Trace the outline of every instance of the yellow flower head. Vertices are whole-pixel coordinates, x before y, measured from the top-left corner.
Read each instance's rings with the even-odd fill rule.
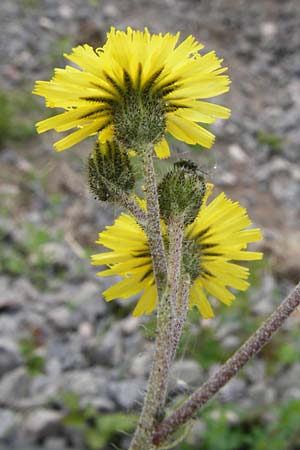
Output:
[[[199,213],[194,222],[185,228],[183,247],[183,268],[191,276],[190,301],[190,307],[196,305],[204,318],[210,318],[215,316],[206,295],[210,294],[225,304],[230,305],[235,297],[228,287],[243,291],[247,289],[249,285],[247,281],[249,269],[236,263],[236,261],[257,260],[262,258],[262,253],[247,251],[247,244],[262,239],[261,231],[257,228],[247,229],[251,224],[246,209],[241,207],[238,202],[233,202],[222,193],[209,204],[204,203],[201,207]],[[112,226],[108,226],[104,231],[100,233],[98,243],[112,250],[92,256],[92,265],[106,265],[110,267],[98,273],[99,276],[116,275],[121,275],[124,279],[102,293],[107,301],[119,298],[125,299],[135,294],[143,292],[133,313],[136,316],[151,313],[157,304],[157,295],[148,241],[145,234],[133,217],[122,213]]]
[[[191,35],[178,45],[179,34],[150,34],[148,30],[136,31],[128,27],[126,31],[116,31],[113,27],[107,35],[107,41],[104,47],[95,50],[87,44],[73,48],[72,53],[63,55],[80,68],[68,65],[63,69],[56,69],[52,81],[37,81],[33,93],[45,97],[47,107],[64,108],[65,112],[37,123],[38,133],[53,129],[59,132],[74,129],[70,134],[55,143],[55,149],[59,151],[69,148],[92,134],[98,133],[100,141],[104,142],[113,138],[125,147],[137,150],[145,144],[154,144],[157,157],[168,157],[170,153],[165,137],[166,132],[170,132],[174,137],[189,144],[199,144],[208,149],[213,144],[214,135],[198,123],[211,124],[218,118],[228,118],[230,114],[229,109],[202,100],[227,92],[229,88],[230,80],[224,73],[227,69],[221,67],[222,60],[218,59],[213,51],[200,56],[199,51],[203,46]]]

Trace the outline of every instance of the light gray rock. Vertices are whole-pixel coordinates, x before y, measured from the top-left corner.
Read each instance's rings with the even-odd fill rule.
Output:
[[[266,363],[263,359],[257,358],[253,360],[248,364],[244,367],[243,371],[247,379],[251,384],[255,384],[255,383],[264,381],[266,377]]]
[[[62,437],[50,436],[45,439],[44,446],[43,446],[45,450],[64,450],[66,447],[66,443],[64,438]]]
[[[18,347],[15,342],[7,338],[0,338],[0,377],[11,370],[14,369],[20,365],[22,361],[21,355]]]
[[[68,370],[76,370],[81,369],[87,366],[86,360],[84,356],[81,351],[81,343],[76,333],[71,338],[67,339],[62,336],[56,336],[48,343],[47,350],[47,364],[49,360],[50,365],[46,364],[46,370],[49,369],[47,373],[51,373],[60,372]]]
[[[30,302],[35,302],[40,300],[40,295],[38,291],[28,279],[24,278],[19,278],[13,283],[12,288],[13,290],[20,295],[20,292],[25,301]]]
[[[21,319],[20,314],[17,313],[12,315],[13,314],[7,313],[3,313],[1,314],[0,315],[0,336],[4,336],[8,338],[15,339],[16,336],[19,330],[18,331],[19,326],[19,322]]]
[[[277,387],[281,396],[285,400],[289,400],[295,398],[300,399],[300,363],[296,363],[285,372],[283,377],[281,373],[276,381]]]
[[[276,395],[274,387],[269,384],[266,379],[262,381],[258,382],[247,388],[247,394],[251,400],[253,405],[274,405],[276,399]]]
[[[219,394],[222,399],[223,399],[227,402],[233,402],[237,401],[247,395],[247,388],[245,380],[241,378],[235,377],[223,387]]]
[[[94,323],[104,316],[107,310],[107,305],[101,295],[101,287],[99,283],[95,283],[91,281],[89,281],[80,285],[71,300],[71,304],[75,306],[80,312],[82,319]]]
[[[106,398],[102,396],[102,397],[87,398],[83,397],[80,402],[80,407],[84,408],[88,406],[92,406],[96,411],[109,413],[107,412],[112,412],[116,409],[115,402],[111,399]]]
[[[19,310],[24,306],[25,296],[22,291],[18,291],[14,289],[12,284],[8,277],[0,277],[0,311],[15,311]]]
[[[83,345],[83,352],[90,364],[99,364],[104,366],[113,367],[120,365],[124,357],[124,348],[122,336],[120,328],[116,322],[108,331],[104,336],[99,336],[90,339],[86,341]]]
[[[150,350],[142,352],[136,355],[131,359],[130,364],[129,373],[137,377],[146,377],[147,375],[150,371],[152,360],[152,352]]]
[[[69,307],[61,305],[63,306],[58,306],[54,308],[48,312],[48,318],[50,323],[56,328],[61,331],[65,331],[75,329],[77,329],[80,323],[81,319],[80,315],[78,311],[72,311]]]
[[[83,398],[89,399],[93,399],[98,397],[109,398],[108,393],[108,387],[110,376],[108,372],[101,368],[91,368],[87,370],[75,371],[67,373],[62,374],[60,378],[57,383],[60,390],[67,392],[69,391],[74,393]]]
[[[63,414],[64,413],[44,408],[41,408],[36,410],[29,414],[25,421],[24,427],[29,436],[35,441],[42,439],[51,435],[57,435],[58,431],[62,429],[62,422]]]
[[[67,267],[70,254],[69,250],[65,245],[55,242],[47,242],[47,243],[43,245],[42,250],[43,257],[50,263],[56,264],[62,267]]]
[[[28,397],[32,380],[24,367],[20,367],[4,375],[0,381],[0,400],[8,405],[13,405],[17,403],[22,399]]]
[[[108,385],[108,390],[111,397],[116,403],[118,405],[124,409],[128,410],[138,406],[138,405],[143,399],[145,391],[146,386],[146,382],[138,378],[135,379],[118,381],[116,382],[110,382]]]
[[[8,409],[6,409],[0,408],[0,439],[2,439],[6,438],[13,433],[18,425],[19,421],[19,419],[17,415]]]
[[[141,322],[140,318],[135,317],[131,316],[129,316],[120,321],[120,327],[123,334],[124,335],[130,335],[136,332]]]
[[[203,379],[204,373],[203,375],[203,370],[195,360],[189,359],[181,359],[174,362],[172,369],[171,374],[175,379],[180,380],[184,382],[189,385],[195,385],[193,384],[199,385]]]

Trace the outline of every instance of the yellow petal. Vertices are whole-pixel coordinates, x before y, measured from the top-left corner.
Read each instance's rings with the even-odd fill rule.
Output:
[[[159,143],[155,145],[154,150],[158,158],[163,159],[168,158],[170,155],[170,149],[167,141],[164,137]]]

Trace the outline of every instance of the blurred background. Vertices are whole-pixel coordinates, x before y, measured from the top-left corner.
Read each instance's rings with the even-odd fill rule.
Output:
[[[65,67],[64,53],[82,42],[101,47],[111,25],[124,30],[128,25],[140,29],[147,25],[152,32],[182,32],[182,37],[192,34],[226,61],[232,81],[231,92],[220,98],[220,103],[232,107],[232,119],[215,123],[212,129],[217,137],[214,149],[209,151],[171,143],[178,154],[196,159],[217,189],[246,206],[254,223],[263,229],[264,241],[258,248],[266,253],[263,261],[251,264],[251,287],[248,292],[237,295],[237,301],[229,308],[216,304],[216,320],[203,321],[196,311],[191,311],[172,374],[169,404],[171,408],[187,396],[191,389],[207,378],[249,335],[278,304],[300,278],[300,169],[299,165],[300,113],[300,0],[110,0],[2,0],[0,6],[0,162],[0,269],[0,449],[98,450],[126,449],[136,421],[149,371],[151,351],[155,334],[155,317],[136,319],[131,316],[132,307],[130,301],[105,304],[100,292],[111,283],[111,279],[98,279],[89,264],[89,255],[100,251],[95,242],[97,234],[119,214],[116,209],[99,205],[87,191],[85,176],[85,160],[91,148],[93,139],[57,155],[51,146],[58,138],[52,131],[37,137],[33,123],[50,115],[40,99],[30,94],[36,79],[50,80],[54,67]],[[300,313],[296,312],[272,341],[199,415],[194,427],[177,449],[188,450],[300,450]]]

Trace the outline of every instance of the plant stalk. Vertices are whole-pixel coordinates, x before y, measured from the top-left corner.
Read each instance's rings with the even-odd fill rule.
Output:
[[[145,190],[147,205],[147,222],[146,231],[149,243],[152,259],[153,270],[157,289],[158,300],[157,321],[157,334],[153,361],[144,402],[138,425],[131,443],[129,450],[148,450],[151,445],[152,434],[157,423],[164,408],[167,389],[167,384],[171,354],[171,345],[170,340],[172,336],[173,324],[173,309],[171,303],[170,292],[166,289],[167,283],[167,265],[160,223],[160,215],[156,181],[153,160],[153,148],[144,150],[143,155],[143,165],[145,180]]]
[[[167,277],[167,266],[164,246],[160,222],[160,215],[156,181],[153,160],[153,148],[149,149],[145,149],[143,153],[143,165],[145,184],[145,190],[147,205],[147,234],[152,258],[153,270],[155,278],[159,302],[162,297],[163,292],[165,288]]]

